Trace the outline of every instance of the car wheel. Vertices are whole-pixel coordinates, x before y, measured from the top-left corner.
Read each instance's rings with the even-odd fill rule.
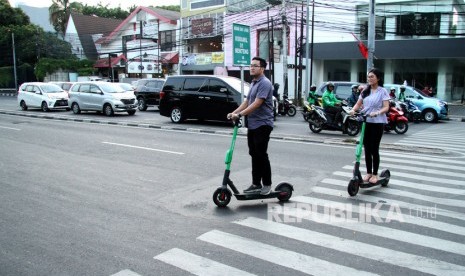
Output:
[[[20,106],[23,111],[27,111],[28,108],[24,100],[23,99],[20,103]]]
[[[173,123],[180,123],[185,120],[184,115],[182,109],[179,107],[173,107],[170,114],[171,114],[170,118]]]
[[[50,111],[49,110],[48,106],[46,102],[42,102],[41,106],[41,110],[44,112]]]
[[[126,112],[130,115],[134,115],[136,112],[136,110],[130,110]]]
[[[147,105],[145,99],[143,97],[139,97],[138,100],[138,109],[141,111],[146,111],[147,109]]]
[[[425,121],[430,123],[435,122],[437,122],[438,118],[436,111],[432,109],[426,109],[423,113],[423,117]]]
[[[103,108],[103,111],[106,116],[113,116],[114,114],[114,112],[111,105],[109,104],[105,104]]]
[[[81,112],[79,105],[77,103],[73,103],[71,108],[74,114],[80,114]]]

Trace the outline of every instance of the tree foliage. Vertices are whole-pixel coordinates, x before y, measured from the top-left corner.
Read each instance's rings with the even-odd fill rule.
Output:
[[[37,63],[35,69],[35,74],[38,80],[43,80],[47,73],[51,73],[55,72],[59,70],[79,72],[90,72],[89,76],[94,71],[93,66],[93,62],[88,60],[68,59],[41,58]]]

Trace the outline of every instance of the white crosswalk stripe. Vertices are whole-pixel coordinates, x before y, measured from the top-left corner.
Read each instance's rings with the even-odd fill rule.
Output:
[[[414,145],[426,147],[438,148],[450,151],[454,151],[458,152],[465,153],[465,128],[457,128],[457,126],[453,124],[440,124],[434,125],[423,130],[407,136],[394,144],[401,145]]]
[[[254,275],[238,269],[216,262],[204,257],[198,256],[177,248],[174,248],[154,257],[156,259],[183,269],[193,274],[198,275],[203,275],[220,276],[227,275],[236,276],[250,276]]]
[[[310,195],[294,196],[288,204],[277,204],[271,201],[268,207],[268,219],[249,217],[231,222],[238,227],[225,230],[211,230],[197,237],[197,241],[221,250],[223,256],[238,255],[281,267],[291,275],[295,271],[311,275],[391,275],[396,274],[465,275],[465,265],[462,261],[465,257],[465,189],[465,159],[454,159],[435,155],[409,154],[398,159],[399,154],[391,152],[381,152],[382,167],[391,169],[391,178],[388,186],[360,190],[357,196],[351,198],[347,193],[348,180],[352,177],[353,165],[346,165],[314,186]],[[256,270],[252,273],[242,266],[222,263],[220,259],[195,248],[189,250],[174,248],[153,257],[157,262],[161,262],[195,275],[248,275],[261,274]],[[465,130],[447,142],[437,135],[433,141],[444,141],[443,146],[465,152]],[[303,246],[300,250],[286,248],[277,240],[290,239]],[[315,253],[315,247],[328,251],[334,261]],[[415,138],[427,140],[432,130],[428,128]],[[257,240],[251,237],[265,233],[267,238],[263,240]],[[356,264],[366,263],[367,259],[378,265],[362,266]],[[343,262],[344,257],[351,256],[353,262]],[[380,264],[386,269],[377,269]],[[362,173],[367,169],[361,166]]]

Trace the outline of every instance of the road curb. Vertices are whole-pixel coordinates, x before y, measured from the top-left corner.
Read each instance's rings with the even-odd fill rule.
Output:
[[[79,122],[83,123],[115,125],[131,127],[159,129],[177,131],[181,131],[212,134],[229,135],[233,133],[232,131],[218,130],[213,130],[197,128],[177,126],[171,126],[141,123],[140,124],[131,122],[119,122],[81,118],[74,118],[55,116],[23,113],[14,111],[0,110],[0,114],[19,116],[43,119]],[[269,138],[275,140],[290,141],[306,143],[315,143],[333,145],[349,146],[356,144],[356,138],[326,139],[317,139],[304,136],[285,136],[277,134],[272,134]],[[442,149],[412,146],[408,146],[385,143],[381,143],[380,148],[388,150],[405,152],[429,154],[443,154],[446,152]],[[244,131],[240,130],[237,135],[239,136],[246,137],[247,133]]]

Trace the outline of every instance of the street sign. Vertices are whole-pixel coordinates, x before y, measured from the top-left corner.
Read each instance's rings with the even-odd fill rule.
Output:
[[[233,23],[233,66],[248,66],[251,60],[250,51],[250,26],[239,24]]]

